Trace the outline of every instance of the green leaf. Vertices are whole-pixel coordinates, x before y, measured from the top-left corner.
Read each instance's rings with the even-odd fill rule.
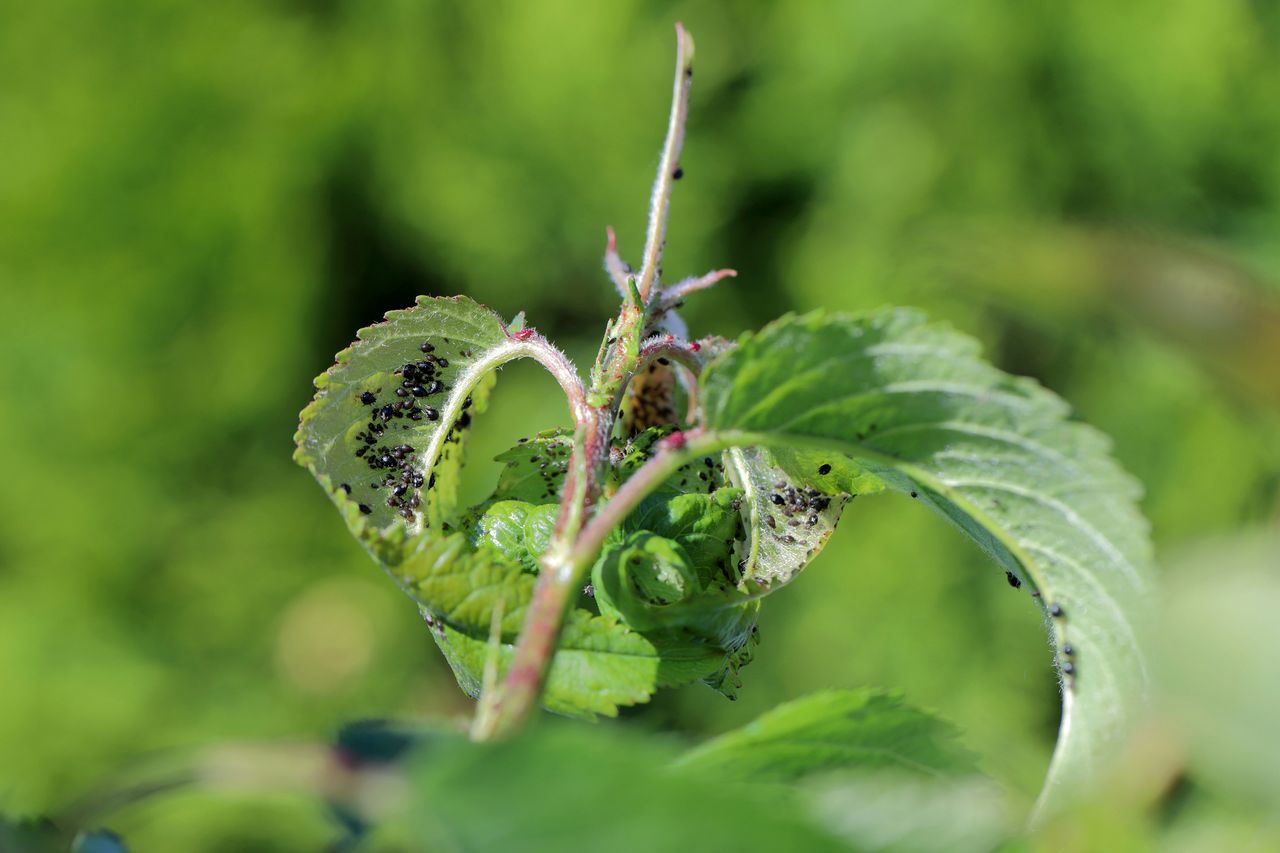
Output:
[[[475,550],[461,533],[419,542],[418,549],[392,572],[405,590],[415,599],[463,690],[473,697],[480,695],[484,666],[490,652],[490,637],[494,608],[501,605],[503,615],[496,655],[500,673],[509,665],[536,578],[489,547]],[[644,636],[615,619],[576,608],[569,613],[549,674],[542,702],[547,709],[573,717],[616,716],[619,707],[647,701],[658,688],[690,683],[716,672],[724,663],[727,651],[696,636],[670,631]]]
[[[359,331],[356,342],[337,355],[336,364],[316,379],[317,396],[302,412],[294,458],[311,471],[338,506],[354,535],[384,561],[394,563],[407,536],[426,528],[439,529],[454,512],[462,439],[473,412],[482,406],[497,366],[523,354],[523,346],[509,336],[501,318],[489,309],[464,297],[442,298],[420,297],[413,308],[387,313],[386,321]]]
[[[1061,666],[1064,711],[1058,744],[1045,791],[1046,804],[1060,785],[1072,786],[1096,770],[1116,748],[1142,706],[1149,679],[1136,628],[1147,605],[1151,558],[1146,524],[1135,506],[1140,487],[1108,457],[1109,443],[1096,431],[1068,420],[1067,404],[1030,380],[1010,377],[980,360],[977,343],[912,311],[887,310],[860,317],[814,314],[782,318],[719,357],[701,376],[706,429],[726,445],[824,449],[846,477],[865,470],[898,491],[909,493],[954,523],[1029,591],[1038,596]],[[803,480],[812,473],[790,466],[792,475]]]
[[[671,772],[674,744],[657,737],[610,727],[551,725],[549,720],[512,739],[482,745],[444,734],[424,746],[413,769],[407,813],[416,823],[419,838],[429,850],[511,850],[554,853],[573,850],[681,853],[692,849],[719,851],[778,850],[832,851],[852,849],[816,824],[802,802],[770,791],[725,781],[697,771]]]
[[[539,572],[539,558],[548,547],[558,512],[558,505],[553,503],[536,505],[516,500],[502,500],[483,505],[483,511],[470,530],[470,538],[474,545],[488,547],[501,554],[510,562],[516,562],[533,575]]]
[[[495,457],[495,461],[504,463],[492,499],[497,500],[518,500],[536,504],[557,500],[566,474],[572,450],[572,435],[569,431],[556,429],[542,432]]]
[[[719,736],[682,757],[682,766],[706,769],[733,778],[793,782],[810,775],[838,770],[891,768],[927,777],[975,772],[974,756],[959,744],[955,727],[933,715],[907,705],[898,694],[866,689],[822,692],[780,705],[741,729]]]
[[[547,710],[567,716],[588,719],[617,716],[619,708],[647,702],[659,688],[679,686],[705,678],[723,665],[725,653],[695,639],[674,635],[651,638],[634,631],[611,617],[596,616],[577,608],[567,618],[540,702]],[[462,690],[475,699],[480,695],[484,665],[491,651],[487,639],[460,631],[443,622],[431,621],[433,635],[449,663]],[[514,642],[503,642],[496,648],[497,673],[504,674],[514,656]]]

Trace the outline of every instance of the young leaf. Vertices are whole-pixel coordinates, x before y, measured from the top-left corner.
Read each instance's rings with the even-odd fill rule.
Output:
[[[537,574],[540,568],[538,558],[546,550],[552,534],[558,509],[557,504],[532,504],[516,500],[501,500],[481,505],[484,509],[470,531],[471,543],[478,547],[483,546],[493,549],[508,561],[517,563],[528,573]]]
[[[697,492],[674,495],[651,495],[625,520],[624,527],[630,530],[645,530],[676,541],[686,551],[691,562],[697,570],[703,586],[708,588],[715,582],[724,582],[733,580],[729,563],[734,542],[740,525],[737,507],[743,492],[734,488],[720,488],[709,494]]]
[[[1014,578],[1039,597],[1059,657],[1064,709],[1059,740],[1045,793],[1047,803],[1060,783],[1077,782],[1107,757],[1139,711],[1149,680],[1135,625],[1145,608],[1151,557],[1146,524],[1134,505],[1140,487],[1109,458],[1107,441],[1093,429],[1067,420],[1067,405],[1032,381],[1010,377],[979,359],[977,343],[912,311],[887,310],[860,317],[817,314],[784,317],[718,358],[702,375],[701,388],[707,432],[727,446],[801,447],[826,451],[844,474],[862,469],[925,503],[958,526]],[[813,473],[788,465],[790,474],[803,480]]]
[[[421,541],[416,552],[391,572],[416,601],[461,686],[471,697],[479,694],[487,655],[494,608],[503,607],[497,658],[500,670],[510,662],[513,641],[522,624],[534,585],[534,576],[492,548],[473,549],[461,534]],[[640,634],[611,617],[597,616],[579,608],[572,610],[564,628],[542,701],[547,709],[571,716],[616,716],[618,707],[647,701],[657,688],[688,683],[716,672],[723,665],[727,651],[691,635],[669,631],[650,636]]]
[[[684,767],[704,769],[729,777],[792,783],[810,775],[838,770],[891,768],[927,777],[975,772],[974,756],[958,744],[955,727],[933,715],[909,706],[895,693],[866,689],[821,692],[778,706],[742,728],[717,737],[686,754],[679,763]]]
[[[411,533],[426,527],[438,529],[454,511],[462,432],[469,426],[472,406],[482,404],[496,367],[526,353],[527,345],[509,336],[501,318],[489,309],[465,297],[443,298],[420,297],[413,308],[387,313],[385,321],[360,331],[355,342],[337,356],[336,364],[316,379],[317,395],[301,414],[295,459],[311,471],[339,507],[355,536],[386,559],[387,533],[405,526]]]
[[[540,702],[547,710],[567,716],[588,719],[617,716],[619,708],[647,702],[659,688],[679,686],[707,677],[723,665],[726,653],[688,636],[665,634],[650,637],[636,632],[612,618],[593,615],[582,609],[574,609],[567,618]],[[477,699],[481,693],[483,670],[491,650],[486,638],[452,628],[444,622],[432,621],[433,634],[463,691]],[[507,640],[496,649],[499,672],[504,672],[510,664],[514,646]]]

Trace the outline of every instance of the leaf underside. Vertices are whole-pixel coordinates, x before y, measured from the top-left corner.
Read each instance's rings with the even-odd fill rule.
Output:
[[[1045,794],[1047,800],[1058,786],[1076,783],[1100,765],[1129,728],[1147,691],[1148,677],[1137,629],[1147,602],[1151,557],[1146,523],[1135,507],[1140,487],[1110,459],[1107,439],[1091,428],[1068,420],[1067,404],[1030,380],[1010,377],[981,360],[976,342],[909,310],[884,310],[863,316],[813,314],[781,318],[718,358],[702,375],[701,390],[707,431],[731,446],[770,446],[793,478],[822,486],[815,464],[844,483],[868,476],[922,501],[960,528],[1032,594],[1043,611],[1057,658],[1065,705],[1060,735]]]

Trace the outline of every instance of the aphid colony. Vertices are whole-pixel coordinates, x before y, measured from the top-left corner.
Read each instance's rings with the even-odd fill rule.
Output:
[[[776,490],[769,495],[769,501],[775,506],[779,508],[782,518],[769,514],[765,515],[765,523],[773,530],[778,531],[780,527],[798,528],[802,525],[808,528],[814,527],[819,521],[819,514],[829,507],[831,498],[811,487],[799,488],[785,481],[777,481],[774,486]],[[783,543],[794,544],[798,541],[792,534],[784,532],[777,534]]]
[[[436,346],[425,340],[419,348],[424,355],[422,360],[407,362],[392,372],[402,380],[393,391],[396,400],[379,405],[378,395],[383,389],[361,391],[355,398],[371,410],[369,423],[354,438],[361,444],[354,451],[354,456],[364,461],[371,471],[383,472],[381,477],[368,483],[369,488],[378,491],[386,490],[385,503],[403,518],[412,522],[415,511],[421,506],[421,488],[433,486],[434,476],[427,482],[419,469],[415,448],[403,443],[390,444],[388,433],[396,420],[436,422],[441,418],[440,410],[424,403],[428,399],[445,393],[449,389],[437,374],[449,365],[448,359],[433,354]],[[451,439],[455,429],[465,429],[470,423],[470,415],[466,410],[472,402],[469,396],[463,404],[463,414],[451,428]],[[372,513],[372,506],[360,502],[359,510],[367,515]],[[351,495],[351,485],[343,483],[342,488]],[[408,430],[411,424],[401,423],[401,429]]]
[[[519,438],[518,445],[524,445],[524,455],[516,456],[510,451],[507,460],[507,468],[499,480],[499,490],[514,488],[522,482],[530,485],[536,478],[539,490],[536,498],[545,501],[554,501],[557,497],[567,470],[572,447],[570,442],[557,437],[547,440],[543,435],[537,443],[528,445],[529,438]]]

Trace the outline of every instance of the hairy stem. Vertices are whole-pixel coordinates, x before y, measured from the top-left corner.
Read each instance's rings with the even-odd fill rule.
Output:
[[[593,370],[591,386],[580,404],[574,403],[576,425],[574,448],[552,539],[541,559],[542,568],[502,687],[485,695],[472,735],[477,740],[494,739],[517,729],[536,706],[568,608],[575,602],[584,574],[598,552],[604,536],[631,508],[619,503],[616,495],[584,531],[589,510],[598,496],[603,475],[609,463],[609,445],[623,395],[641,360],[641,339],[653,315],[652,295],[656,290],[671,193],[684,136],[692,74],[693,41],[682,25],[677,24],[677,59],[670,119],[661,161],[651,196],[648,230],[641,271],[637,280],[623,274],[624,304],[609,330]],[[606,268],[617,283],[622,269],[611,230],[606,251]]]

